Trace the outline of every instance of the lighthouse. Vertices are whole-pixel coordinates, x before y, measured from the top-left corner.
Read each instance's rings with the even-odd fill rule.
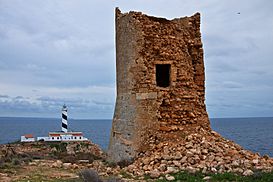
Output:
[[[68,131],[68,117],[67,113],[68,109],[66,105],[63,105],[62,110],[62,116],[61,120],[62,124],[61,123],[62,131],[50,132],[49,133],[47,137],[37,137],[37,141],[42,141],[59,142],[64,141],[64,142],[83,141],[89,141],[89,139],[83,136],[83,133],[79,131],[80,132],[74,131]],[[22,136],[21,139],[22,142],[33,140],[34,139],[29,138],[29,136]]]
[[[62,112],[62,132],[67,133],[68,129],[67,113],[68,110],[66,105],[63,105]]]

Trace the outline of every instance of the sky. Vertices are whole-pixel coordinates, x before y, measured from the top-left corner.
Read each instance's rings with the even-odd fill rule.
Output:
[[[201,12],[201,31],[205,57],[206,85],[206,100],[207,110],[210,117],[264,117],[273,116],[273,0],[267,0],[179,0],[137,0],[133,1],[123,0],[0,0],[0,116],[23,117],[42,117],[59,118],[61,108],[64,103],[69,107],[69,117],[74,118],[105,119],[112,119],[114,110],[116,93],[115,62],[115,35],[114,12],[115,7],[119,7],[122,12],[135,11],[140,11],[146,14],[171,19],[179,17],[190,16],[197,12]]]

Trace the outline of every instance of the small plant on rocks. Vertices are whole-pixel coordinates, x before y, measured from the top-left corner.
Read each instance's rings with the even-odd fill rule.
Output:
[[[95,170],[89,169],[84,169],[79,172],[79,177],[85,182],[102,182],[102,181],[99,176],[97,172]]]
[[[116,163],[122,168],[126,167],[133,163],[133,160],[123,160],[119,162]]]
[[[21,164],[21,161],[17,158],[13,158],[11,163],[13,163],[11,164],[17,166]]]

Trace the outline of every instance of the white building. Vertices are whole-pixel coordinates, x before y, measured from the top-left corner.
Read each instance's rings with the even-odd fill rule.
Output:
[[[49,136],[47,137],[37,137],[37,141],[88,141],[88,139],[84,137],[83,136],[82,132],[69,132],[63,133],[65,132],[49,132]]]
[[[35,139],[32,134],[27,134],[22,136],[21,137],[21,142],[34,142],[35,140]]]

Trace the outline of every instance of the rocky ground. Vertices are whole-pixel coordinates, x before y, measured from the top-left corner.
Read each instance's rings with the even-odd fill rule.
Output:
[[[233,142],[225,139],[215,132],[204,130],[201,127],[196,129],[196,132],[176,138],[177,139],[158,143],[153,145],[151,150],[139,154],[133,163],[129,165],[125,162],[117,164],[107,162],[105,153],[96,145],[91,142],[49,143],[45,142],[23,143],[1,145],[0,152],[0,181],[82,181],[85,176],[99,179],[99,177],[93,177],[98,174],[103,181],[144,181],[144,179],[161,179],[169,181],[176,179],[172,174],[182,171],[187,171],[190,173],[202,173],[206,175],[213,173],[221,173],[230,172],[245,176],[252,175],[258,171],[263,172],[269,172],[273,170],[273,159],[267,156],[261,156],[246,150]]]
[[[97,145],[90,142],[71,142],[67,143],[53,142],[50,143],[46,142],[37,142],[33,143],[21,143],[1,145],[0,152],[0,181],[57,181],[80,180],[81,171],[84,169],[93,169],[98,171],[99,175],[104,177],[106,179],[114,175],[118,176],[120,169],[118,166],[112,167],[108,167],[108,163],[105,160],[106,155]]]
[[[224,138],[214,131],[209,131],[199,127],[194,133],[176,138],[176,140],[163,142],[153,146],[153,149],[144,153],[141,153],[134,163],[124,169],[133,175],[140,176],[149,175],[153,178],[157,178],[162,175],[168,177],[170,173],[175,173],[182,170],[191,173],[201,172],[206,174],[213,173],[224,173],[229,172],[247,176],[252,175],[258,171],[269,172],[273,170],[273,159],[268,156],[261,156],[257,153],[253,153],[244,149],[237,144]]]

